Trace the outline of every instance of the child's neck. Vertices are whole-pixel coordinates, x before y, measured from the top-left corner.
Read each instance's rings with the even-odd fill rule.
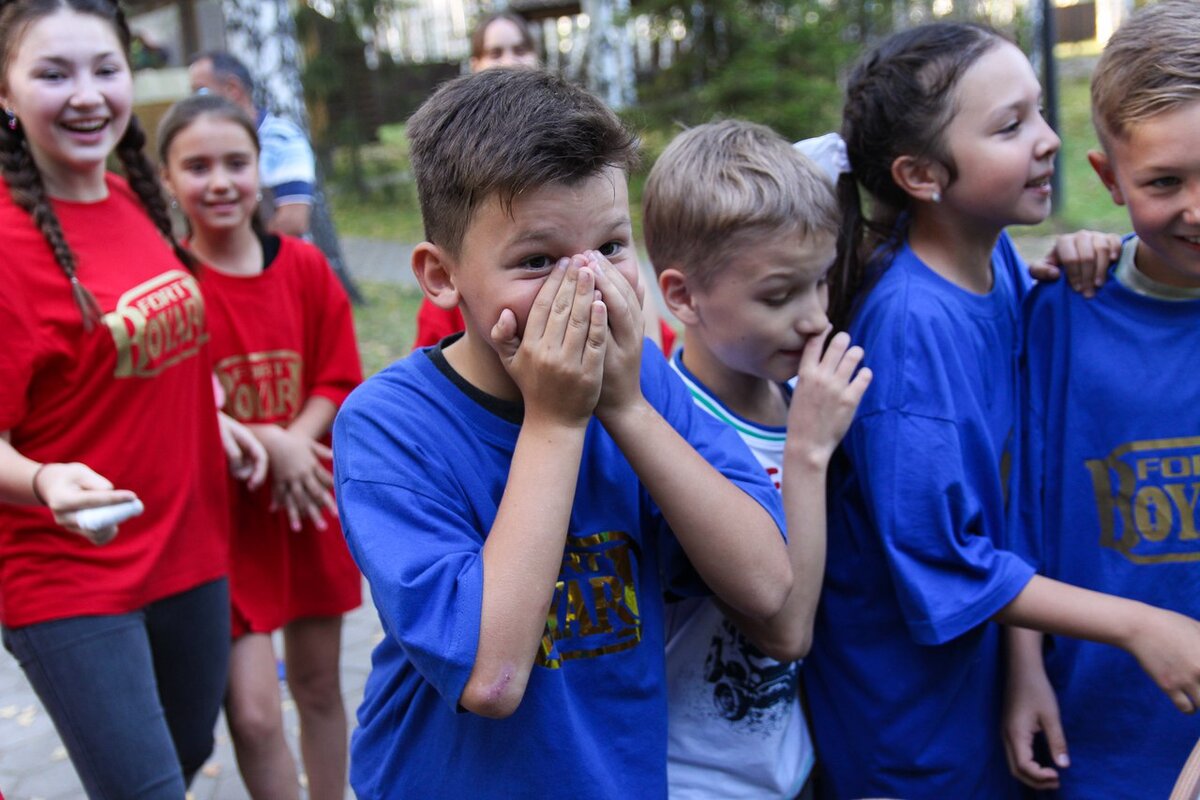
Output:
[[[991,256],[1002,229],[991,225],[980,225],[977,221],[964,219],[946,207],[927,204],[914,209],[908,236],[911,249],[929,268],[948,281],[967,291],[979,294],[990,293],[993,282]]]
[[[216,232],[194,231],[190,241],[190,249],[209,267],[221,273],[236,276],[251,276],[261,274],[264,269],[264,257],[262,245],[254,231],[248,225],[231,230]]]
[[[742,418],[764,426],[781,427],[787,424],[787,405],[782,389],[771,380],[733,370],[718,360],[712,352],[685,330],[682,359],[685,367],[728,409]]]
[[[500,400],[518,402],[522,399],[519,389],[501,362],[496,352],[488,342],[479,341],[468,328],[461,337],[443,350],[443,355],[450,366],[467,382],[479,390]]]

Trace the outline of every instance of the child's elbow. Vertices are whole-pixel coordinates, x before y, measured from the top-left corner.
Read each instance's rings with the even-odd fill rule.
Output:
[[[806,657],[811,649],[812,641],[811,628],[803,631],[791,631],[778,636],[765,638],[755,643],[763,654],[777,661],[786,663],[800,660]]]
[[[758,580],[754,581],[748,593],[743,599],[743,605],[737,610],[754,619],[765,622],[777,616],[784,608],[792,589],[793,575],[789,562],[784,558],[770,564]]]
[[[527,681],[517,679],[511,674],[506,673],[490,680],[479,680],[473,674],[464,688],[458,704],[467,711],[489,719],[504,719],[515,713],[522,701]]]

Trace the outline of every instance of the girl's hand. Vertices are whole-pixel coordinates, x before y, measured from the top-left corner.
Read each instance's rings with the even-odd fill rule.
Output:
[[[81,529],[76,523],[75,512],[83,509],[111,505],[138,499],[133,491],[114,489],[113,484],[84,464],[74,463],[46,463],[36,473],[33,480],[34,491],[51,511],[57,524],[74,533],[79,534],[98,546],[106,544],[116,536],[118,529],[116,525],[96,530]]]
[[[338,513],[332,491],[334,483],[332,474],[321,461],[333,457],[330,448],[302,434],[277,425],[253,425],[252,430],[265,447],[271,464],[272,486],[272,510],[284,509],[292,531],[300,532],[305,516],[318,531],[328,528],[322,512]]]
[[[1051,790],[1059,788],[1059,776],[1056,768],[1040,764],[1034,756],[1034,737],[1039,732],[1044,733],[1055,766],[1066,769],[1070,764],[1067,746],[1055,693],[1040,663],[1034,667],[1017,670],[1010,668],[1005,697],[1002,728],[1007,759],[1010,771],[1021,782],[1037,790]]]
[[[558,262],[539,291],[530,310],[523,336],[517,335],[515,314],[506,308],[491,331],[492,343],[508,373],[520,391],[528,419],[549,419],[572,427],[585,426],[594,412],[601,389],[606,349],[610,345],[605,304],[595,300],[596,271],[579,256]]]
[[[1200,622],[1181,614],[1161,608],[1147,607],[1148,611],[1133,630],[1125,649],[1135,656],[1143,669],[1166,694],[1181,712],[1191,714],[1200,706]]]
[[[642,398],[640,380],[642,348],[645,338],[642,310],[643,295],[640,285],[634,285],[598,251],[589,251],[582,255],[597,274],[597,286],[603,301],[608,310],[609,342],[605,355],[604,382],[596,410],[597,416],[602,417],[630,407]]]
[[[1074,290],[1089,298],[1093,297],[1096,290],[1106,282],[1108,266],[1119,258],[1122,244],[1120,236],[1085,230],[1071,234],[1058,236],[1052,249],[1042,261],[1030,265],[1029,269],[1031,277],[1040,281],[1056,281],[1065,269],[1068,282]]]
[[[823,334],[810,337],[806,343],[800,361],[794,393],[788,412],[787,448],[789,453],[798,453],[815,465],[825,466],[848,429],[862,398],[872,379],[870,368],[859,368],[865,353],[860,346],[850,346],[849,334],[840,332],[833,337],[822,355],[822,350],[833,328],[828,328]]]
[[[234,478],[245,482],[248,489],[255,490],[262,485],[267,475],[269,463],[267,451],[259,441],[246,426],[223,412],[218,412],[219,429],[230,472]]]

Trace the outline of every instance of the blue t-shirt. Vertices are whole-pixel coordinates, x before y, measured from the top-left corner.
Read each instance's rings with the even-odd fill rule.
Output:
[[[864,300],[851,326],[851,336],[863,349],[875,377],[831,466],[827,574],[816,622],[814,646],[804,669],[819,760],[823,763],[831,797],[1004,798],[1017,791],[1006,767],[1000,736],[1001,683],[998,627],[987,620],[1019,594],[1034,570],[1001,546],[1005,532],[1006,476],[1015,440],[1017,417],[1017,348],[1020,303],[1025,293],[1024,267],[1006,235],[1002,235],[991,257],[995,283],[988,295],[976,295],[950,283],[931,270],[905,245]]]
[[[664,682],[663,572],[690,575],[687,566],[661,554],[678,550],[659,510],[612,439],[595,419],[588,428],[560,577],[548,615],[546,630],[522,703],[508,719],[492,720],[459,710],[457,703],[472,668],[478,643],[483,577],[481,550],[501,500],[519,430],[520,407],[486,397],[453,373],[436,347],[417,352],[369,379],[346,400],[333,428],[339,509],[353,556],[367,578],[386,635],[376,649],[351,747],[351,784],[360,798],[493,797],[665,798],[666,794],[666,694]],[[650,403],[722,473],[766,507],[782,529],[779,495],[734,433],[695,407],[687,391],[654,347],[646,346],[642,360],[642,389]]]
[[[1200,617],[1200,415],[1200,373],[1195,364],[1200,348],[1200,300],[1172,301],[1140,296],[1111,278],[1089,301],[1061,281],[1037,288],[1027,304],[1027,346],[1024,365],[1028,398],[1021,475],[1021,521],[1014,542],[1048,577]],[[1200,733],[1200,717],[1180,713],[1127,652],[1110,646],[1068,638],[1054,638],[1046,656],[1046,667],[1057,694],[1071,759],[1071,768],[1059,771],[1063,798],[1166,798]]]

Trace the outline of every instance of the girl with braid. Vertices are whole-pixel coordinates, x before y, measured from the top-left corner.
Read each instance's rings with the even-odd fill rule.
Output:
[[[228,547],[229,511],[222,450],[253,467],[250,481],[262,481],[266,466],[242,427],[218,422],[206,343],[205,311],[197,281],[174,242],[154,168],[141,151],[145,137],[133,116],[128,27],[117,3],[104,0],[9,0],[0,4],[0,168],[5,184],[0,189],[0,356],[0,616],[4,645],[16,658],[52,717],[89,797],[178,798],[212,751],[214,726],[225,688],[229,651]],[[137,500],[144,512],[120,523],[87,524],[83,510]],[[128,179],[106,173],[106,160],[115,150]]]
[[[234,487],[230,579],[233,639],[226,713],[240,771],[252,799],[300,800],[296,763],[285,736],[273,632],[281,631],[288,683],[299,717],[299,739],[310,800],[340,800],[346,791],[347,727],[339,680],[342,615],[361,605],[361,577],[341,532],[334,503],[328,432],[338,407],[362,378],[349,299],[320,250],[299,239],[270,233],[259,223],[259,142],[253,121],[236,105],[218,94],[194,95],[173,105],[160,122],[157,139],[164,183],[189,222],[188,248],[205,266],[201,281],[208,309],[212,359],[226,398],[223,409],[250,429],[270,454],[269,485],[254,491]]]

